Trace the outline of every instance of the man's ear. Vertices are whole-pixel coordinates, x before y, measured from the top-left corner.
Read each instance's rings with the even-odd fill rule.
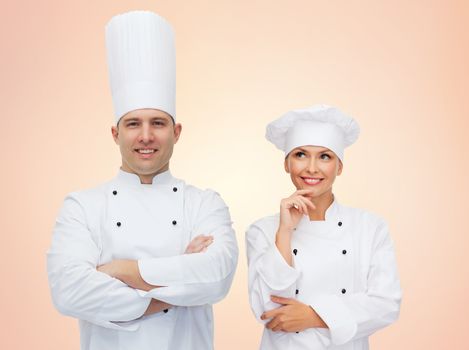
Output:
[[[178,124],[175,124],[173,129],[175,142],[173,143],[177,143],[179,138],[182,131],[182,125],[180,123],[176,123]]]
[[[118,126],[112,126],[111,128],[111,132],[115,143],[118,144],[119,144],[118,139],[119,133]]]

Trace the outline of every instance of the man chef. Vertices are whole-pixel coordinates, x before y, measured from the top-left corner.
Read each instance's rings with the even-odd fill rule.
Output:
[[[170,24],[157,14],[143,11],[134,11],[113,17],[105,28],[109,70],[116,125],[112,127],[112,135],[122,154],[122,164],[116,178],[96,188],[68,194],[56,222],[51,245],[47,255],[47,267],[53,303],[61,313],[79,319],[81,350],[156,349],[213,349],[213,322],[212,305],[224,298],[230,288],[237,262],[238,250],[228,208],[218,194],[210,190],[201,190],[173,177],[168,169],[173,147],[181,134],[181,124],[176,123],[175,104],[175,59],[174,36]]]

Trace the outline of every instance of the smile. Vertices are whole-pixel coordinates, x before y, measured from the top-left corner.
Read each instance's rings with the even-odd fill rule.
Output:
[[[312,186],[319,184],[323,179],[324,178],[317,178],[301,177],[302,179],[307,185]]]
[[[156,149],[145,148],[141,149],[134,149],[134,151],[139,155],[137,156],[141,159],[148,159],[153,158],[153,157],[156,153],[158,150]]]
[[[141,154],[151,154],[157,151],[154,149],[136,149],[137,152]]]

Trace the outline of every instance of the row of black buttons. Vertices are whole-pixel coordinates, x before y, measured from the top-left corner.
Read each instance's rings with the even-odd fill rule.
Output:
[[[122,223],[121,222],[117,222],[116,225],[119,227],[121,227]],[[173,225],[177,225],[177,221],[175,220],[173,220],[172,223]]]
[[[293,254],[296,255],[297,255],[298,251],[296,248],[294,249],[293,250]],[[342,254],[344,255],[347,254],[347,250],[343,249],[345,250],[342,250]]]
[[[114,196],[117,195],[118,191],[117,193],[117,190],[113,190],[112,193]],[[177,192],[178,190],[178,188],[177,187],[173,187],[173,192]]]

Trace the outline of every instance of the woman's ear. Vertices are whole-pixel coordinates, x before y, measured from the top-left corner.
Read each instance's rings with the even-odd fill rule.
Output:
[[[288,156],[287,156],[284,161],[284,168],[286,172],[286,173],[290,173],[289,168],[288,160]]]
[[[337,175],[341,175],[343,168],[343,164],[341,160],[339,158],[338,162],[339,162],[338,166],[338,170]]]

